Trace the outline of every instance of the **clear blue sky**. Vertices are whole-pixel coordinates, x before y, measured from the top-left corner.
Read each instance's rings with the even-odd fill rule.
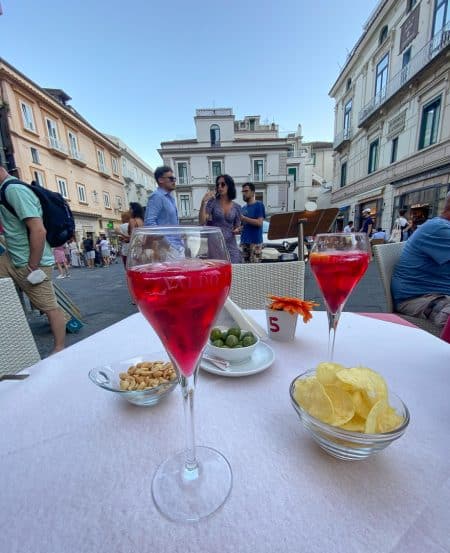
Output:
[[[231,107],[237,118],[257,114],[279,124],[281,132],[294,131],[301,122],[305,140],[333,140],[334,104],[328,93],[346,59],[347,55],[361,34],[363,26],[378,0],[231,0],[212,2],[201,0],[79,0],[75,2],[56,0],[1,0],[3,14],[0,18],[1,56],[42,87],[61,88],[72,97],[72,105],[99,130],[118,136],[155,168],[161,161],[156,150],[161,141],[195,137],[193,117],[196,108]]]

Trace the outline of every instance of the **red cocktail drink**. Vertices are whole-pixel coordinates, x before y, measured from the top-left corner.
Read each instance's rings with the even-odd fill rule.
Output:
[[[153,327],[167,350],[171,354],[180,370],[186,376],[191,376],[196,368],[201,352],[206,344],[211,327],[218,312],[222,307],[227,297],[231,282],[231,265],[226,261],[219,260],[183,259],[176,262],[166,263],[157,263],[129,268],[127,273],[130,289],[140,310]]]
[[[231,267],[222,230],[211,226],[175,226],[152,226],[135,228],[131,237],[127,259],[127,273],[129,288],[140,310],[161,340],[179,372],[179,381],[184,406],[186,447],[184,452],[179,452],[169,457],[159,465],[152,482],[152,494],[155,504],[162,514],[175,521],[188,522],[198,521],[212,514],[227,500],[232,487],[232,470],[226,458],[214,448],[195,445],[194,402],[197,373],[200,366],[199,360],[215,319],[226,300],[231,284]],[[161,177],[165,182],[172,179],[170,175]],[[169,417],[172,410],[167,410]]]
[[[341,233],[316,234],[309,258],[311,269],[323,295],[327,309],[329,332],[328,351],[329,361],[333,360],[336,330],[342,309],[350,294],[367,269],[370,259],[370,247],[367,235],[363,233],[347,234]]]
[[[328,308],[330,312],[335,314],[344,304],[348,297],[367,269],[369,262],[369,254],[365,251],[351,251],[316,252],[312,253],[309,258],[311,269],[321,290]]]

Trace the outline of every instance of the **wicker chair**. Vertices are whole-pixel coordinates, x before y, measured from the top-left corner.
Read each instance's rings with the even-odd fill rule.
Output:
[[[266,304],[266,299],[268,294],[291,296],[303,299],[304,295],[304,283],[305,263],[302,261],[295,261],[291,262],[262,263],[248,264],[236,264],[232,265],[232,282],[230,298],[242,308],[247,309],[264,309]]]
[[[387,312],[394,313],[395,308],[391,292],[391,281],[394,268],[400,258],[405,242],[380,245],[373,245],[374,258],[380,274],[385,294],[387,307]],[[401,317],[426,331],[431,333],[436,336],[440,336],[440,331],[438,327],[429,321],[425,319],[410,316],[398,313]]]
[[[40,356],[13,282],[11,278],[0,278],[0,375],[16,373],[40,360]]]

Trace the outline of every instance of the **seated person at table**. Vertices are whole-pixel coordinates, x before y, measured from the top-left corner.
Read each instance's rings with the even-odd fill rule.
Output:
[[[394,270],[391,285],[392,294],[397,312],[429,320],[442,329],[450,315],[450,191],[446,200],[443,212],[440,217],[436,217],[426,222],[417,229],[405,245],[399,261]]]
[[[380,227],[378,227],[376,232],[372,235],[372,239],[375,239],[386,240],[386,232]]]

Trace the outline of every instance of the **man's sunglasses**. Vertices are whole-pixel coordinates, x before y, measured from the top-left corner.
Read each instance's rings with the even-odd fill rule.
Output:
[[[166,176],[165,178],[169,179],[171,182],[175,182],[176,181],[176,177],[172,176]]]

